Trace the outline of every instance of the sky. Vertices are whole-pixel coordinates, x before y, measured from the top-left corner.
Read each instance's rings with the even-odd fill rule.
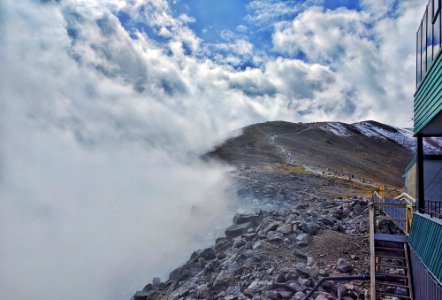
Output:
[[[325,121],[355,122],[370,119],[401,127],[411,127],[413,95],[415,88],[415,34],[426,2],[416,0],[368,0],[352,1],[310,0],[304,1],[246,0],[129,0],[24,1],[2,0],[0,5],[0,178],[0,290],[4,299],[127,299],[155,276],[167,279],[167,273],[185,261],[193,250],[210,245],[229,223],[238,206],[227,166],[202,161],[198,158],[245,125],[272,120],[300,122]]]

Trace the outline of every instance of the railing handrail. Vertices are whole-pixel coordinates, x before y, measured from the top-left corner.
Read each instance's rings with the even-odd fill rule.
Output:
[[[407,202],[412,205],[414,205],[416,203],[416,199],[410,195],[405,192],[403,192],[403,193],[393,199],[399,200],[403,200],[401,199],[408,200]]]
[[[414,198],[405,192],[394,198],[388,198],[381,195],[376,191],[375,191],[372,196],[373,205],[377,206],[383,210],[383,211],[393,222],[399,220],[393,220],[394,218],[388,214],[388,212],[381,208],[403,208],[405,209],[403,222],[406,224],[401,225],[395,222],[398,227],[401,228],[404,233],[408,236],[410,232],[412,220],[413,211],[413,207],[415,200]],[[387,203],[385,198],[400,201],[405,199],[405,203]]]
[[[375,226],[376,223],[375,218],[376,214],[375,209],[375,203],[370,203],[369,208],[369,236],[370,258],[370,298],[371,300],[375,300],[376,298],[376,279],[375,270],[376,272],[375,265],[375,258],[374,254],[375,248],[374,240]],[[375,194],[377,194],[376,191]]]

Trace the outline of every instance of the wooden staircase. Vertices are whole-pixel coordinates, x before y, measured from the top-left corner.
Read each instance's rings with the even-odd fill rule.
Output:
[[[408,209],[406,205],[400,204],[380,202],[376,192],[373,201],[369,207],[369,231],[370,253],[370,300],[395,300],[408,299],[413,300],[413,286],[409,255],[408,242],[409,224],[411,224],[409,220],[404,220],[407,226],[402,234],[388,234],[376,232],[376,209],[384,210],[386,207],[404,210],[403,216],[407,217],[406,210]],[[390,217],[391,221],[401,221],[403,220],[396,220]]]
[[[413,299],[412,283],[411,278],[411,273],[408,252],[407,237],[402,235],[378,234],[374,234],[374,257],[375,275],[376,279],[375,284],[375,296],[373,299],[379,300],[394,299]]]

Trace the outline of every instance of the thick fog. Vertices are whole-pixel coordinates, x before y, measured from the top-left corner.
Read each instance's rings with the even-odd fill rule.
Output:
[[[220,111],[218,116],[210,116],[216,112],[206,111],[207,99],[188,103],[192,92],[178,73],[182,71],[156,48],[148,48],[148,40],[132,46],[128,36],[104,8],[99,10],[84,3],[75,7],[47,4],[10,2],[2,5],[0,92],[0,138],[0,287],[3,299],[127,299],[156,275],[166,279],[167,273],[185,261],[193,250],[213,242],[213,235],[231,221],[233,198],[230,194],[226,167],[201,162],[198,158],[235,125],[221,131],[217,123],[227,112]],[[68,35],[67,26],[81,27],[76,40]]]

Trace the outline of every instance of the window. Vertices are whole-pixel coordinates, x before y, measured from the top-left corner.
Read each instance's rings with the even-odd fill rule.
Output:
[[[435,59],[439,51],[441,43],[441,35],[440,37],[441,31],[441,16],[440,12],[438,12],[433,21],[433,47],[433,59]],[[434,3],[439,3],[439,1],[437,0],[435,0]]]
[[[435,20],[438,15],[440,11],[440,0],[432,0],[433,4],[433,23],[435,23]]]
[[[422,51],[422,76],[423,78],[426,74],[427,68],[427,48],[426,44],[427,38],[427,29],[426,31],[427,25],[427,11],[426,9],[422,22],[422,43],[421,47]]]
[[[432,64],[441,51],[442,54],[442,0],[429,0],[419,28],[416,34],[416,82],[418,86],[425,77]]]
[[[417,39],[416,44],[416,78],[417,86],[418,86],[422,79],[422,22],[417,33],[416,38]]]
[[[427,71],[429,70],[432,63],[433,57],[433,29],[432,31],[433,25],[432,18],[431,16],[433,15],[432,10],[432,5],[431,0],[430,2],[427,9],[427,43],[426,41],[427,49]]]

